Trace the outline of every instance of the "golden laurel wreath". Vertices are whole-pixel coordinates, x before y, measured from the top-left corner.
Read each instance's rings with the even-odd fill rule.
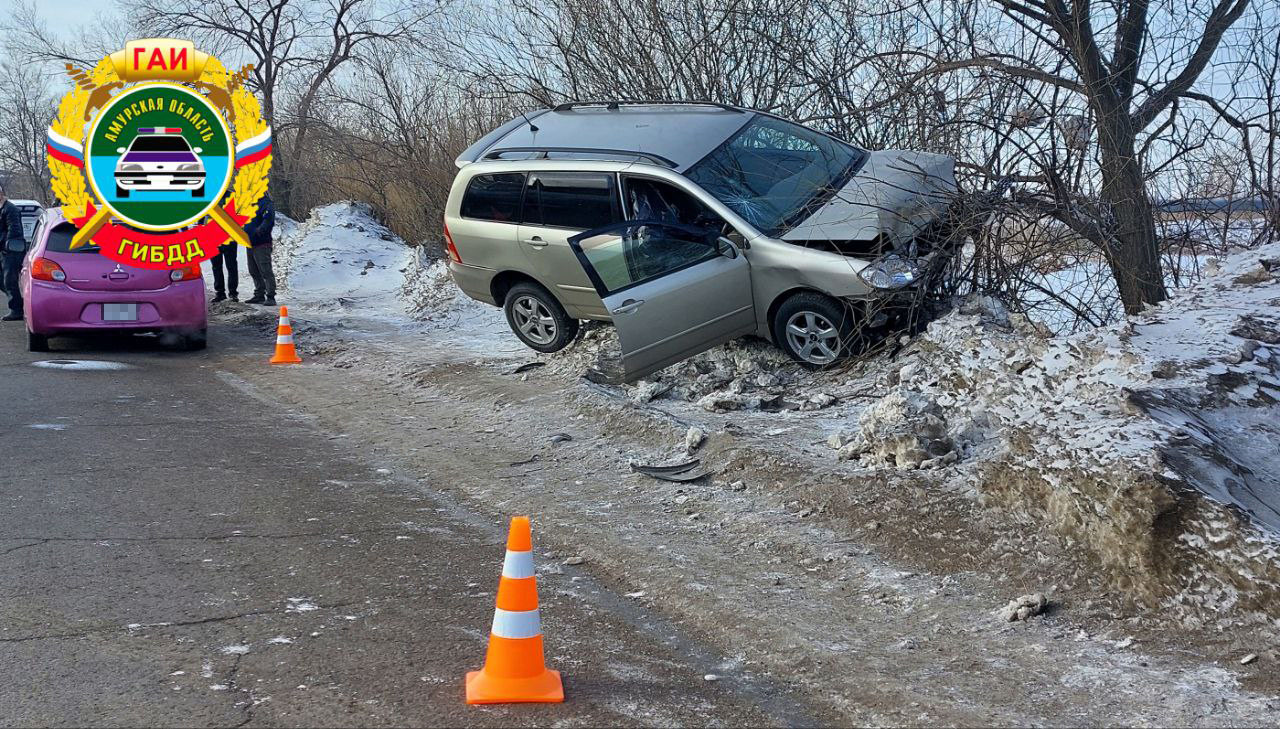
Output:
[[[84,139],[84,128],[92,112],[100,108],[110,100],[113,91],[123,86],[110,56],[102,59],[91,72],[85,73],[67,64],[68,73],[78,82],[63,98],[50,129],[71,140]],[[264,131],[268,125],[262,117],[259,100],[241,83],[253,66],[248,65],[236,74],[229,74],[220,61],[210,56],[195,84],[210,90],[210,100],[225,114],[227,110],[224,104],[229,104],[233,113],[236,142],[243,143]],[[51,174],[51,186],[61,205],[64,216],[69,220],[80,220],[86,216],[90,196],[80,167],[51,157],[48,161]],[[232,198],[236,203],[236,214],[251,218],[256,214],[259,201],[267,191],[268,175],[272,161],[270,155],[237,169],[233,178]],[[223,104],[216,103],[219,96]]]

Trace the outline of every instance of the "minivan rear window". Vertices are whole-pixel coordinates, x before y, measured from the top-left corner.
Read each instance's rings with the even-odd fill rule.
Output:
[[[583,172],[558,172],[554,173],[534,173],[530,175],[524,203],[523,220],[526,224],[583,230],[604,226],[621,220],[620,207],[617,203],[615,179],[612,174]]]
[[[512,223],[518,223],[521,199],[525,178],[524,173],[478,174],[469,183],[461,204],[460,215],[465,218]]]
[[[96,254],[100,252],[99,247],[91,242],[73,250],[70,247],[72,238],[77,230],[72,224],[63,222],[50,231],[45,248],[46,252],[63,253],[85,253]]]

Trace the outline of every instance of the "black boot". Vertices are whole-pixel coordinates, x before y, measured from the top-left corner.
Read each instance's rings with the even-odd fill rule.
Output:
[[[217,292],[213,298],[211,299],[211,303],[217,303],[226,299],[227,298],[222,292]]]
[[[250,304],[261,304],[265,300],[263,296],[255,293],[254,296],[244,302]]]
[[[273,307],[277,306],[276,300],[273,295],[264,299],[262,303],[266,306]]]
[[[20,321],[24,320],[24,315],[21,313],[9,313],[0,319],[0,321]]]

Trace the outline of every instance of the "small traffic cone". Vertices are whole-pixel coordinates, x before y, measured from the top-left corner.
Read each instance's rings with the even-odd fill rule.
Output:
[[[269,364],[294,364],[302,362],[301,358],[297,355],[287,308],[282,306],[280,310],[277,339],[274,356],[269,360]]]
[[[511,519],[507,548],[485,663],[481,670],[466,673],[466,704],[534,702],[563,702],[564,696],[560,673],[545,667],[532,554],[530,520],[525,516],[518,516]]]

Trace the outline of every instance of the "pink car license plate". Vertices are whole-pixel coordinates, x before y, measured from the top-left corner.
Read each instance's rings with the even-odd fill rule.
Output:
[[[103,321],[137,321],[137,303],[103,303]]]

